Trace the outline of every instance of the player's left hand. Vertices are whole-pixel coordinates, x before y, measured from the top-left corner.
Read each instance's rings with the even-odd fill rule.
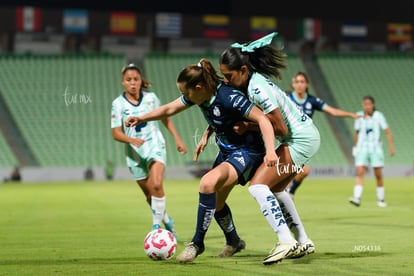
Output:
[[[273,167],[277,165],[278,161],[278,157],[275,152],[276,151],[270,151],[269,153],[268,151],[264,157],[264,162],[267,167]]]
[[[132,117],[128,117],[125,121],[125,126],[128,127],[132,127],[137,125],[141,122],[138,117],[136,117],[130,116]]]
[[[363,117],[365,116],[360,114],[354,113],[353,116],[354,119],[358,119]]]

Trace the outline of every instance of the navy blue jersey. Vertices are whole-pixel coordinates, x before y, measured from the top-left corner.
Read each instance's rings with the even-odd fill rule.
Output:
[[[242,92],[231,87],[222,82],[218,86],[216,95],[212,97],[209,101],[199,105],[208,124],[212,127],[215,132],[215,136],[216,142],[220,149],[225,152],[230,152],[236,150],[252,150],[258,152],[264,152],[265,150],[264,144],[261,133],[256,131],[251,131],[245,132],[242,136],[233,131],[234,124],[245,119],[247,121],[246,117],[254,105]],[[180,98],[185,105],[190,106],[194,104],[183,96]]]
[[[299,99],[295,96],[294,92],[291,92],[287,94],[290,99],[297,104],[298,107],[306,114],[310,117],[312,118],[313,114],[315,110],[322,111],[324,107],[325,103],[324,101],[319,98],[314,96],[307,93],[306,94],[304,99]]]

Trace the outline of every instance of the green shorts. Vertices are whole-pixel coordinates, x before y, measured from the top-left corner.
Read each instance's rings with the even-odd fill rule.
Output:
[[[355,156],[355,166],[364,166],[366,167],[370,165],[375,168],[380,167],[384,167],[384,153],[382,147],[375,147],[377,148],[371,150],[365,149],[358,149]]]
[[[315,125],[310,125],[302,130],[297,134],[293,137],[283,142],[283,144],[287,144],[290,152],[291,158],[295,166],[300,167],[307,165],[316,152],[320,149],[320,134],[318,130]]]
[[[158,161],[166,165],[166,150],[164,142],[163,144],[155,145],[145,147],[144,145],[138,148],[134,148],[130,146],[129,147],[126,159],[127,159],[127,165],[131,174],[135,180],[142,180],[147,178],[149,174],[149,168],[152,162]]]

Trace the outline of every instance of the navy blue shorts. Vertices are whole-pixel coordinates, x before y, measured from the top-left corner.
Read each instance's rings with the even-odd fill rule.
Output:
[[[235,150],[228,154],[221,151],[219,152],[213,165],[213,168],[222,163],[223,162],[227,162],[231,164],[236,170],[238,175],[238,184],[244,185],[252,178],[256,171],[258,167],[262,164],[265,153],[261,153],[244,150]]]

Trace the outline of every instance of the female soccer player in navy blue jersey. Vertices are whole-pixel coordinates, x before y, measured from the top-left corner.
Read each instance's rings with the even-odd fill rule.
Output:
[[[248,182],[258,166],[263,163],[269,166],[275,166],[277,159],[274,144],[275,138],[272,125],[268,119],[258,107],[251,103],[243,93],[225,84],[218,75],[210,61],[203,59],[199,63],[186,66],[179,74],[177,80],[177,87],[183,95],[175,100],[139,117],[130,117],[125,122],[125,126],[134,126],[142,122],[157,120],[174,115],[194,105],[199,105],[209,126],[195,152],[195,160],[205,146],[208,136],[214,132],[216,141],[219,148],[219,152],[212,169],[201,178],[199,192],[199,201],[195,234],[191,241],[177,257],[178,261],[184,263],[192,261],[205,250],[204,241],[205,235],[214,216],[226,236],[226,245],[218,257],[228,257],[245,248],[245,242],[239,238],[236,231],[229,206],[225,203],[227,196],[236,184],[244,185]],[[251,120],[259,125],[261,132],[251,131],[240,135],[233,131],[234,124],[242,120]]]

